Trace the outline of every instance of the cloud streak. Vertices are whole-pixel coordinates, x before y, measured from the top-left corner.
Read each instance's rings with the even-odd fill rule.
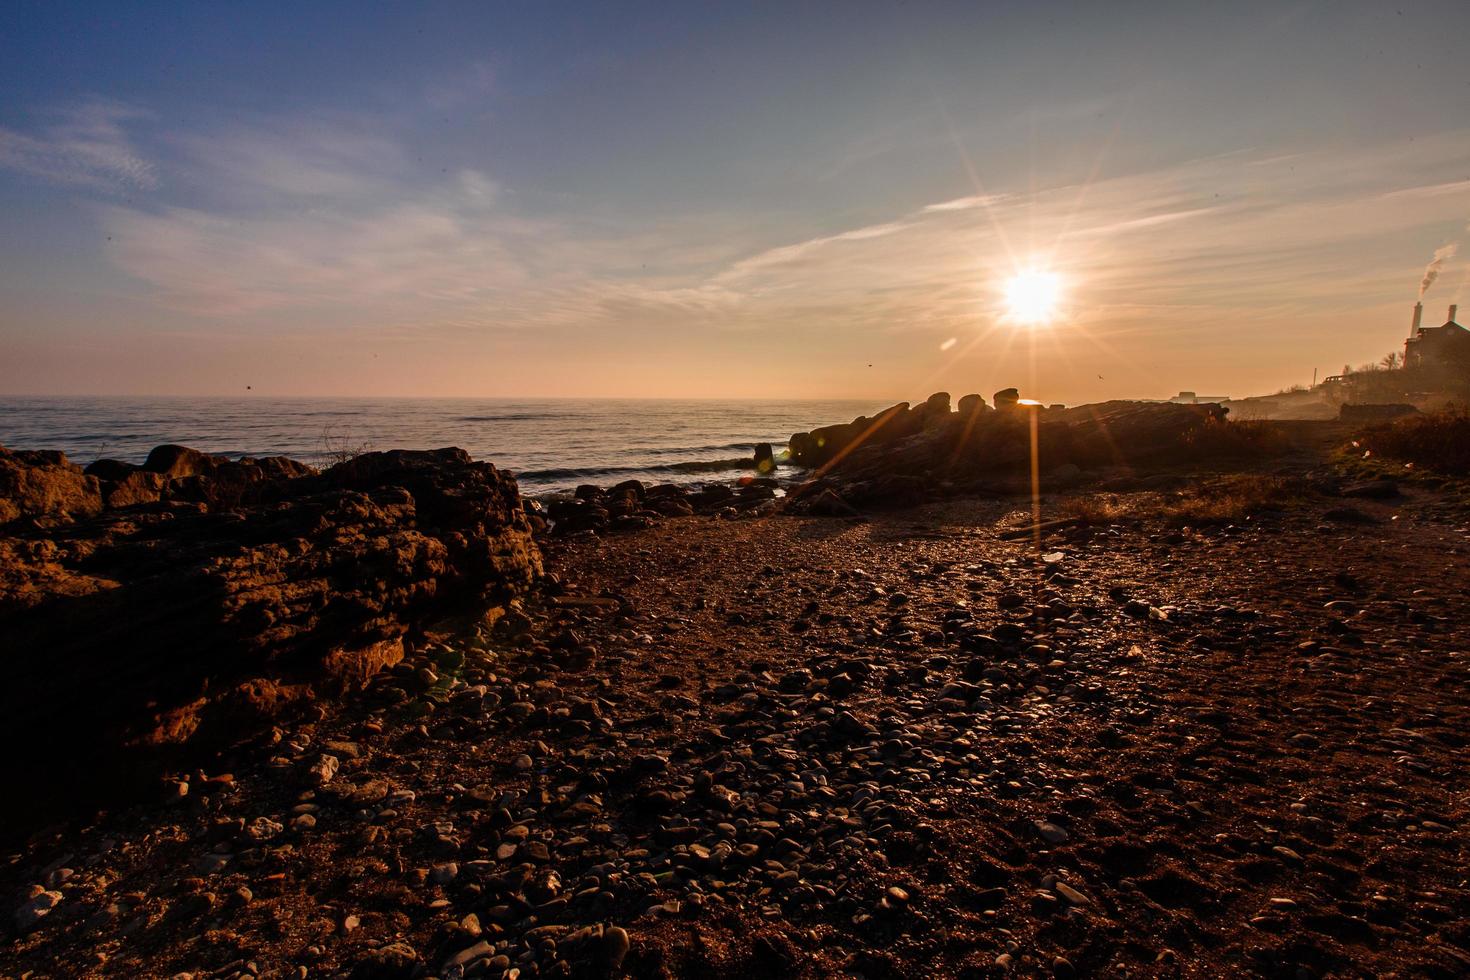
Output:
[[[141,111],[118,103],[95,100],[53,113],[53,119],[34,136],[0,126],[0,167],[43,182],[118,194],[132,191],[157,189],[159,182],[154,166],[137,151],[125,131],[124,124],[145,117]]]
[[[598,222],[575,210],[531,215],[492,175],[471,167],[423,176],[406,142],[363,119],[300,118],[258,121],[168,141],[177,154],[169,179],[198,190],[198,204],[100,206],[108,259],[152,288],[155,303],[178,312],[270,324],[326,324],[449,336],[527,328],[646,335],[660,330],[843,333],[854,338],[930,331],[940,340],[992,324],[999,300],[995,285],[1022,263],[1054,265],[1070,284],[1068,318],[1121,331],[1200,329],[1246,315],[1285,315],[1325,295],[1344,305],[1368,295],[1381,277],[1351,254],[1380,237],[1431,226],[1470,203],[1470,186],[1455,178],[1470,134],[1448,133],[1344,156],[1326,150],[1261,157],[1242,152],[1036,191],[950,197],[845,230],[765,241],[735,254],[753,226],[747,215],[710,213],[679,222],[641,223],[636,215]],[[104,116],[114,153],[86,155],[65,131],[47,130],[47,145],[67,143],[75,159],[126,160],[125,113]],[[77,182],[106,171],[109,182],[157,180],[153,168],[140,164],[80,169]],[[1418,184],[1402,186],[1397,174],[1415,174]]]

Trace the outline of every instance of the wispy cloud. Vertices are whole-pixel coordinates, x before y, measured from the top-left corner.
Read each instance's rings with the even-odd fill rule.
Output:
[[[1341,306],[1373,301],[1385,272],[1381,250],[1363,247],[1386,236],[1454,221],[1470,202],[1470,188],[1444,179],[1432,185],[1436,193],[1414,193],[1403,179],[1457,172],[1470,134],[1452,131],[1404,145],[1371,148],[1349,155],[1324,151],[1252,159],[1249,154],[1223,155],[1096,181],[1081,195],[1077,186],[1059,186],[1026,195],[988,195],[937,202],[889,220],[771,248],[735,261],[701,283],[682,283],[666,291],[671,308],[688,310],[701,295],[724,310],[728,326],[805,324],[815,329],[826,317],[852,331],[936,330],[988,324],[999,304],[995,285],[1018,266],[1038,261],[1056,266],[1072,284],[1070,317],[1098,324],[1134,318],[1134,327],[1177,330],[1186,323],[1227,323],[1246,310],[1281,314],[1328,297]],[[659,303],[659,289],[639,294],[643,315]],[[1404,268],[1405,293],[1417,276]]]
[[[0,126],[0,167],[49,183],[83,187],[114,193],[155,189],[159,184],[154,165],[140,154],[124,130],[123,123],[145,117],[140,110],[115,102],[93,100],[53,112],[49,122],[32,135]]]
[[[102,207],[109,259],[156,290],[157,302],[176,311],[270,322],[292,318],[440,333],[534,326],[595,329],[840,330],[854,336],[930,330],[949,336],[991,321],[998,301],[995,285],[1018,265],[1040,260],[1056,266],[1072,284],[1069,315],[1083,322],[1158,329],[1217,324],[1246,310],[1282,314],[1336,292],[1344,304],[1382,286],[1383,259],[1355,254],[1360,244],[1455,218],[1470,202],[1459,168],[1470,134],[1455,132],[1340,155],[1325,149],[1284,155],[1229,154],[1096,180],[1089,185],[947,198],[845,230],[750,243],[749,217],[715,213],[672,224],[644,225],[635,214],[602,226],[574,211],[528,215],[493,175],[472,167],[424,176],[407,141],[372,119],[302,117],[235,124],[173,140],[170,179],[198,192],[188,205]],[[93,117],[93,132],[112,132],[110,146],[128,148],[123,113]],[[154,180],[152,168],[140,161],[106,171],[110,179]],[[47,144],[90,145],[73,130],[45,132]],[[122,159],[74,149],[72,159]],[[105,172],[95,163],[74,182]],[[1404,267],[1405,291],[1419,271]]]
[[[170,141],[182,152],[181,168],[184,173],[207,183],[214,196],[225,200],[247,198],[251,205],[278,203],[285,197],[316,197],[335,198],[391,190],[407,169],[406,152],[398,142],[372,130],[366,122],[314,117],[293,117],[213,129],[180,137]]]
[[[157,287],[165,304],[193,312],[222,315],[278,309],[363,309],[388,303],[418,304],[419,315],[430,316],[444,307],[460,307],[486,300],[497,292],[530,282],[535,251],[514,247],[515,238],[528,230],[517,221],[493,213],[493,181],[467,170],[443,185],[421,193],[369,205],[354,201],[303,210],[276,209],[246,217],[178,207],[151,211],[113,206],[103,210],[103,222],[109,238],[108,254],[119,267]]]

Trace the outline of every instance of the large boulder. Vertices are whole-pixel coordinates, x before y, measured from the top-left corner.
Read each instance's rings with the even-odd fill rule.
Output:
[[[951,400],[949,392],[938,392],[930,395],[921,408],[924,414],[925,423],[931,425],[945,420],[951,413]]]
[[[100,483],[96,477],[85,474],[81,468],[68,462],[64,454],[58,452],[14,451],[0,447],[0,525],[24,518],[41,518],[64,521],[97,515],[104,507]]]
[[[961,417],[967,420],[974,418],[988,409],[983,397],[978,394],[971,393],[961,397],[958,403],[958,412]]]
[[[141,468],[132,463],[109,458],[101,458],[89,464],[84,470],[85,474],[94,476],[103,481],[121,481]]]
[[[104,500],[108,509],[115,509],[157,503],[161,500],[169,481],[163,475],[139,469],[135,469],[121,478],[102,482]]]
[[[158,473],[169,479],[178,479],[187,477],[206,476],[214,473],[222,463],[228,462],[227,457],[211,455],[180,445],[166,444],[154,448],[149,454],[142,468],[150,472]]]
[[[776,468],[773,446],[769,443],[759,443],[754,448],[754,465],[758,473],[762,475],[768,475],[774,472]]]

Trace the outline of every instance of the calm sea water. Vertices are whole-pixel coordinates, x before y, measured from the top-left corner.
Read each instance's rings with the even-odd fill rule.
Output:
[[[457,446],[516,474],[524,491],[542,492],[633,478],[657,482],[702,482],[729,479],[746,472],[755,442],[771,442],[779,453],[792,433],[870,413],[885,405],[867,401],[368,399],[20,398],[0,398],[0,445],[25,449],[59,449],[82,465],[104,456],[140,463],[154,446],[171,442],[226,456],[279,454],[318,464],[340,448],[429,448]]]

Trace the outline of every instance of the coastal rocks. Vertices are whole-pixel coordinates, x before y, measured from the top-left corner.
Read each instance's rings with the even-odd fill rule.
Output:
[[[973,393],[962,396],[958,402],[958,413],[962,419],[971,420],[989,409],[982,396]]]
[[[794,512],[806,512],[828,490],[855,507],[875,502],[892,506],[907,504],[961,490],[1016,492],[1030,473],[1033,434],[1045,489],[1070,487],[1084,481],[1090,468],[1256,457],[1267,451],[1225,420],[1226,410],[1217,405],[1185,405],[1115,401],[1071,409],[1023,405],[1018,389],[996,391],[992,411],[978,395],[961,398],[959,412],[949,411],[949,396],[941,391],[913,410],[903,403],[875,416],[793,435],[789,446],[792,460],[817,471],[786,506]]]
[[[754,460],[756,471],[762,475],[767,475],[775,471],[776,465],[773,448],[770,443],[758,443],[754,449]]]
[[[0,447],[0,525],[24,518],[40,518],[65,521],[89,517],[101,512],[104,506],[100,483],[96,477],[86,475],[81,468],[68,462],[61,452],[13,451]]]
[[[922,407],[924,426],[933,427],[946,420],[951,413],[950,396],[948,392],[940,392],[929,395]]]
[[[104,479],[102,483],[102,491],[107,509],[114,509],[156,503],[162,499],[169,481],[164,475],[138,469],[114,479]]]
[[[147,471],[156,473],[169,479],[211,475],[223,464],[229,462],[227,457],[207,454],[184,446],[169,444],[155,447],[149,454],[141,468]]]
[[[288,482],[318,475],[314,468],[285,457],[242,457],[237,460],[206,454],[185,446],[165,445],[153,449],[141,466],[113,459],[98,459],[85,469],[85,475],[98,479],[105,508],[111,510],[168,502],[202,505],[213,510],[228,509],[246,504],[275,502],[293,494]]]
[[[44,650],[46,655],[14,658],[0,717],[0,734],[31,749],[7,756],[0,775],[20,793],[35,781],[46,781],[50,800],[119,788],[108,783],[138,783],[150,760],[239,738],[321,696],[345,692],[401,658],[412,632],[451,616],[500,607],[529,588],[542,564],[514,480],[458,449],[370,454],[319,475],[290,460],[221,461],[172,447],[153,460],[162,471],[109,472],[111,486],[146,493],[163,478],[175,503],[100,512],[99,479],[61,461],[25,453],[26,487],[38,486],[34,473],[82,494],[91,518],[46,529],[12,525],[0,540],[0,626],[11,650]],[[54,736],[38,741],[33,733],[49,730],[58,704],[85,705]],[[70,499],[58,492],[27,496],[62,512]],[[176,502],[191,480],[203,501],[181,507]]]
[[[777,481],[768,477],[746,477],[732,487],[721,484],[711,484],[697,489],[671,484],[648,486],[637,480],[630,480],[606,489],[591,485],[578,486],[574,496],[552,499],[546,506],[553,533],[560,536],[584,533],[600,534],[605,532],[643,529],[662,519],[703,514],[735,514],[750,512],[776,498]]]

